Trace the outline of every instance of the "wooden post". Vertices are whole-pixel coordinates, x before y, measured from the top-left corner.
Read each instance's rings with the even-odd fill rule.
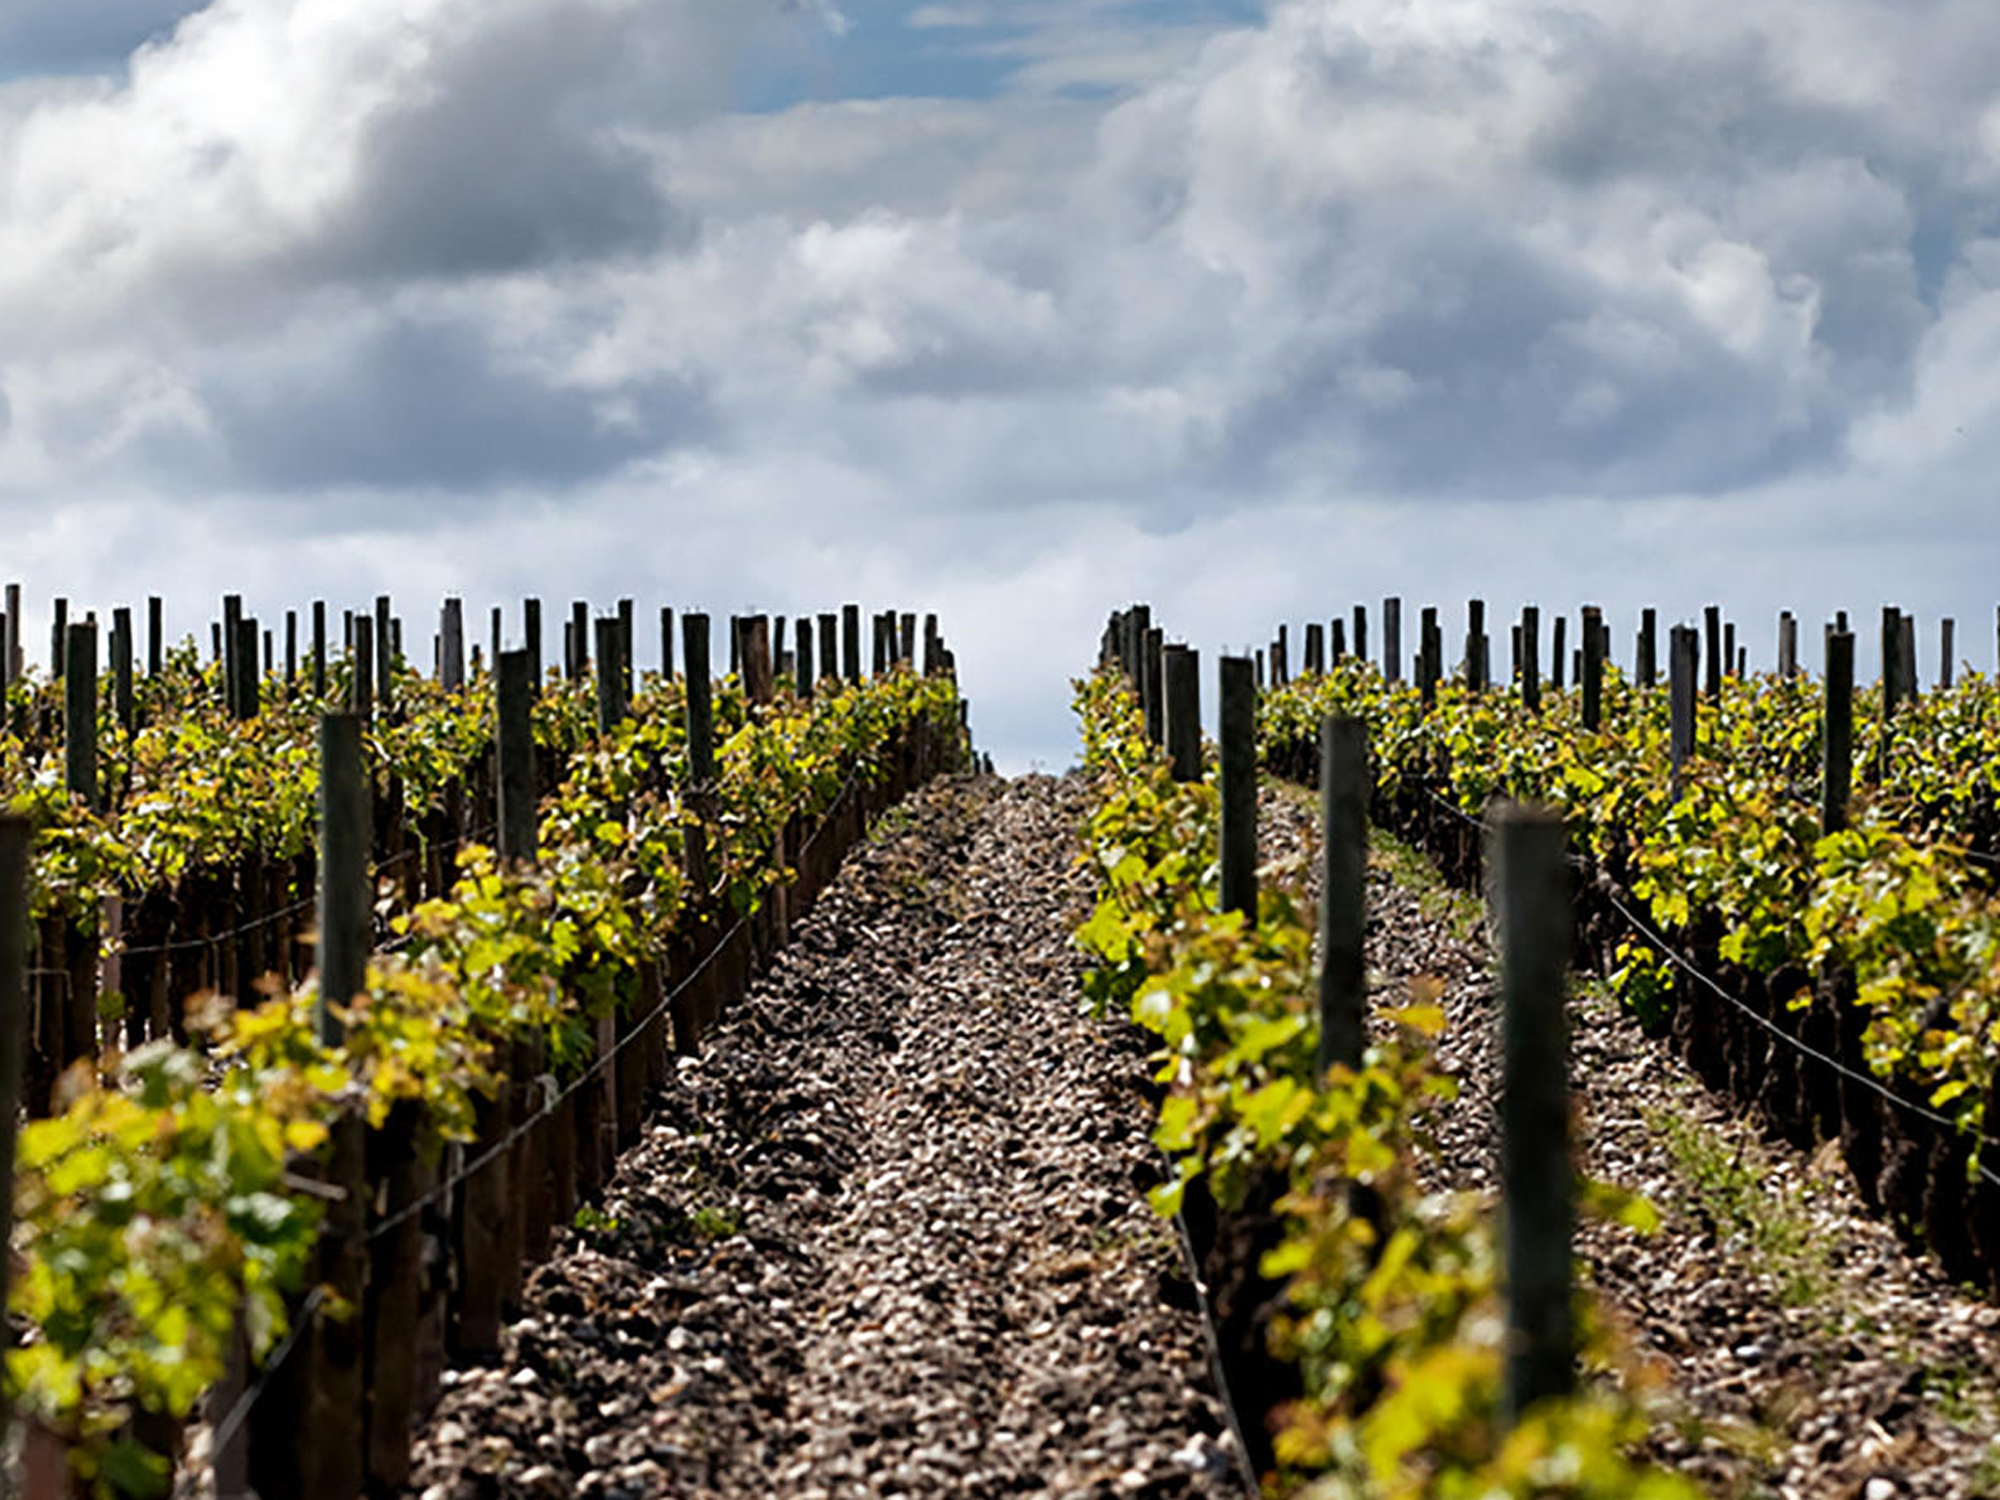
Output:
[[[1467,615],[1467,628],[1463,669],[1465,685],[1473,693],[1483,692],[1486,686],[1484,671],[1486,658],[1485,652],[1484,604],[1481,599],[1468,600]]]
[[[1568,659],[1565,643],[1567,619],[1565,614],[1554,616],[1552,634],[1551,687],[1560,693],[1565,687],[1565,669]]]
[[[1334,618],[1328,622],[1329,642],[1329,659],[1331,664],[1336,666],[1348,656],[1345,620]]]
[[[363,718],[358,714],[329,714],[320,719],[320,837],[318,883],[318,910],[320,991],[316,1019],[320,1039],[330,1046],[341,1042],[344,1030],[330,1008],[332,1003],[346,1004],[365,987],[372,900],[369,872],[371,829],[369,775],[362,749]]]
[[[1724,625],[1724,638],[1722,667],[1723,675],[1733,677],[1738,675],[1737,662],[1736,629],[1733,621],[1726,621]]]
[[[1648,606],[1642,610],[1637,647],[1636,676],[1640,688],[1651,689],[1657,682],[1657,610]]]
[[[1940,645],[1939,686],[1947,691],[1953,687],[1955,674],[1955,660],[1954,639],[1955,623],[1952,617],[1945,617],[1940,620]]]
[[[224,704],[231,716],[239,720],[245,717],[239,699],[242,680],[240,656],[243,648],[241,596],[227,593],[223,598],[219,656],[222,666]]]
[[[1705,654],[1705,695],[1712,701],[1719,696],[1723,671],[1721,610],[1718,605],[1709,605],[1704,608]]]
[[[636,689],[635,666],[635,601],[628,596],[617,600],[617,617],[619,629],[619,659],[623,681],[622,698],[628,705]]]
[[[818,674],[819,680],[837,680],[841,675],[838,662],[839,633],[836,615],[832,612],[825,612],[818,615],[818,629],[820,656]]]
[[[6,639],[5,649],[8,660],[8,681],[17,680],[23,673],[25,664],[21,641],[22,586],[17,582],[9,582],[5,588]]]
[[[1303,667],[1306,674],[1322,674],[1326,671],[1325,654],[1325,637],[1324,628],[1319,622],[1307,622],[1304,633],[1304,656]]]
[[[529,655],[532,689],[538,696],[544,672],[541,600],[531,597],[523,600],[523,644]]]
[[[900,648],[899,659],[900,663],[914,670],[916,663],[916,640],[917,618],[915,612],[905,612],[899,616],[900,638]]]
[[[1272,686],[1281,686],[1290,681],[1288,627],[1282,621],[1277,628],[1276,636],[1270,648],[1270,658],[1272,666]],[[1144,661],[1144,641],[1142,636],[1141,647],[1141,666],[1143,675]]]
[[[127,606],[114,609],[112,641],[112,665],[114,677],[114,711],[122,732],[129,738],[136,729],[134,686],[134,649],[132,612]]]
[[[240,721],[256,718],[260,711],[261,687],[258,672],[258,624],[254,617],[239,617],[236,623],[237,645],[233,659],[235,681],[233,694],[235,715]]]
[[[1257,774],[1255,735],[1256,688],[1253,663],[1247,658],[1223,656],[1220,663],[1220,909],[1245,913],[1248,924],[1255,926],[1257,900]]]
[[[760,613],[744,619],[742,634],[743,678],[746,695],[753,704],[770,704],[775,698],[775,679],[771,649],[770,618]],[[878,644],[886,639],[878,632]]]
[[[1398,684],[1402,679],[1401,597],[1391,596],[1384,599],[1382,604],[1383,624],[1384,673],[1387,681]]]
[[[1509,804],[1496,810],[1489,825],[1488,852],[1494,871],[1500,949],[1503,1051],[1501,1176],[1507,1337],[1506,1414],[1515,1421],[1538,1401],[1567,1394],[1573,1386],[1575,1357],[1572,1297],[1573,1179],[1567,1077],[1566,968],[1572,940],[1565,828],[1558,814]]]
[[[498,604],[490,608],[489,625],[489,639],[487,660],[491,665],[491,670],[497,673],[498,667],[498,660],[503,648],[503,610]]]
[[[393,680],[395,661],[399,654],[396,625],[392,613],[392,602],[389,595],[383,594],[375,598],[372,636],[373,656],[372,696],[386,715],[394,712]],[[357,646],[362,638],[357,634]]]
[[[814,693],[816,657],[815,653],[814,622],[810,615],[799,617],[796,622],[796,646],[793,679],[795,692],[802,700],[810,701]]]
[[[623,677],[620,661],[620,623],[615,615],[596,619],[594,626],[594,677],[598,730],[600,736],[609,737],[624,718],[621,689]]]
[[[1365,964],[1367,822],[1372,781],[1365,721],[1357,718],[1328,715],[1322,724],[1320,767],[1323,873],[1320,930],[1322,965],[1319,983],[1320,1025],[1317,1066],[1320,1077],[1336,1062],[1358,1070],[1366,1043],[1366,987]]]
[[[94,810],[100,805],[97,770],[97,629],[88,622],[66,626],[66,649],[64,667],[64,728],[66,784],[68,791]]]
[[[1581,715],[1583,728],[1594,731],[1601,727],[1602,711],[1603,640],[1601,611],[1598,607],[1586,605],[1582,611],[1583,670]]]
[[[326,608],[324,600],[314,600],[312,607],[312,631],[311,664],[312,690],[316,701],[324,701],[327,687],[326,672],[326,649],[327,645]]]
[[[1694,627],[1675,626],[1670,633],[1669,664],[1670,749],[1673,795],[1679,796],[1683,766],[1692,753],[1695,740],[1695,690],[1697,642]]]
[[[462,601],[457,597],[448,597],[443,602],[440,615],[440,658],[438,666],[439,686],[448,691],[461,691],[465,684],[465,650]]]
[[[694,787],[704,789],[712,785],[715,778],[713,731],[712,684],[709,654],[709,617],[704,613],[688,613],[683,618],[682,641],[683,645],[688,755],[690,778]]]
[[[1781,612],[1779,623],[1778,664],[1780,675],[1786,680],[1795,680],[1798,675],[1797,622],[1791,610]]]
[[[531,716],[533,697],[532,662],[528,651],[503,651],[497,659],[496,700],[496,746],[498,765],[498,849],[503,860],[514,862],[534,860],[537,840],[534,753]]]
[[[676,674],[675,632],[674,611],[671,606],[662,606],[659,611],[660,671],[663,682],[671,682]]]
[[[1143,651],[1143,700],[1147,737],[1152,744],[1159,746],[1165,744],[1165,715],[1163,669],[1163,631],[1158,627],[1149,627],[1146,632]]]
[[[352,621],[353,639],[349,703],[349,711],[365,723],[372,719],[374,708],[374,670],[376,659],[373,634],[373,622],[367,615],[357,614]]]
[[[841,631],[843,674],[849,683],[859,683],[861,675],[860,641],[861,643],[860,606],[852,603],[841,606]]]
[[[575,599],[572,603],[570,621],[574,649],[573,658],[570,663],[570,676],[573,681],[582,681],[589,666],[588,655],[592,645],[588,601]]]
[[[1823,729],[1822,833],[1829,834],[1847,827],[1847,806],[1851,790],[1853,736],[1852,703],[1854,668],[1854,637],[1848,632],[1829,629],[1825,637],[1825,706]]]
[[[1187,645],[1177,644],[1163,648],[1163,693],[1165,700],[1165,729],[1167,746],[1175,780],[1181,782],[1197,782],[1202,778],[1199,694],[1199,654]]]
[[[1427,710],[1433,705],[1442,674],[1442,655],[1441,632],[1436,607],[1425,607],[1421,614],[1419,657],[1419,683],[1423,705]]]
[[[29,918],[27,884],[32,842],[32,828],[27,818],[0,814],[0,1160],[8,1163],[8,1182],[13,1183],[16,1130],[30,1017],[26,980]],[[10,1243],[12,1222],[12,1193],[0,1194],[0,1247]],[[7,1305],[11,1256],[0,1255],[0,1308]],[[11,1336],[5,1320],[0,1318],[0,1356],[11,1346]],[[7,1406],[0,1403],[0,1445],[6,1440]]]
[[[1914,615],[1906,613],[1900,619],[1900,663],[1899,676],[1904,699],[1914,702],[1922,695],[1917,669],[1916,644],[1916,621]]]
[[[1539,649],[1539,607],[1531,604],[1524,607],[1519,628],[1520,646],[1521,693],[1524,706],[1530,713],[1539,713],[1541,704]]]
[[[1351,607],[1352,629],[1352,653],[1363,662],[1368,661],[1368,645],[1367,612],[1365,604],[1356,603]]]

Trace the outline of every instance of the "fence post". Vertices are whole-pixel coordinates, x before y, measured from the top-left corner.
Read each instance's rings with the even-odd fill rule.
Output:
[[[682,635],[689,767],[691,784],[697,788],[707,788],[714,782],[712,679],[710,673],[709,617],[704,613],[688,613],[683,618]]]
[[[1366,990],[1365,963],[1367,818],[1371,787],[1366,726],[1360,718],[1329,715],[1322,724],[1320,769],[1323,872],[1320,931],[1322,962],[1319,986],[1320,1027],[1317,1068],[1320,1077],[1336,1062],[1358,1069],[1366,1042]]]
[[[1384,668],[1386,680],[1398,684],[1402,679],[1401,652],[1402,648],[1401,627],[1401,611],[1402,601],[1399,596],[1389,596],[1382,601]]]
[[[119,607],[114,612],[114,623],[111,641],[112,666],[114,675],[114,712],[122,731],[129,739],[136,727],[134,687],[134,650],[132,613],[128,607]]]
[[[1567,622],[1566,614],[1559,614],[1553,618],[1552,636],[1551,687],[1560,693],[1565,687],[1565,667],[1567,660],[1565,645]]]
[[[531,655],[523,649],[502,652],[497,659],[496,706],[496,737],[498,768],[498,843],[500,856],[507,861],[532,861],[536,852],[536,807],[531,709],[533,692]]]
[[[1847,827],[1846,809],[1851,789],[1852,761],[1852,703],[1854,664],[1854,637],[1848,632],[1829,629],[1825,637],[1825,707],[1823,729],[1822,833],[1829,834]]]
[[[622,691],[621,700],[629,704],[635,690],[635,601],[628,596],[617,600],[617,617],[619,629],[619,659],[621,667]]]
[[[1953,617],[1945,617],[1940,620],[1940,648],[1939,687],[1947,690],[1953,687],[1955,675],[1954,646],[1955,623]]]
[[[87,807],[95,809],[99,806],[97,758],[97,629],[89,622],[67,625],[64,670],[64,727],[66,784],[69,793],[81,797]]]
[[[775,690],[769,616],[760,613],[744,619],[742,633],[742,658],[744,687],[749,701],[756,704],[768,704],[774,700]]]
[[[620,664],[621,648],[619,620],[614,616],[606,616],[594,621],[594,665],[598,730],[601,736],[609,736],[624,717],[621,689],[623,674]]]
[[[1705,656],[1705,695],[1712,701],[1719,696],[1722,676],[1724,670],[1721,613],[1719,606],[1711,604],[1704,608]]]
[[[373,645],[373,695],[384,713],[392,713],[394,708],[393,676],[395,659],[398,654],[397,628],[392,613],[392,602],[389,595],[383,594],[375,598],[372,641]]]
[[[861,636],[860,605],[851,603],[842,605],[841,617],[842,673],[849,683],[859,683],[861,675]]]
[[[374,670],[376,662],[373,621],[365,613],[353,616],[349,710],[365,723],[372,718],[374,707]]]
[[[1257,774],[1255,736],[1256,689],[1253,663],[1246,657],[1223,656],[1220,662],[1220,898],[1222,911],[1239,911],[1255,926],[1257,900]]]
[[[542,623],[541,600],[531,597],[523,599],[523,645],[529,654],[531,687],[538,695],[543,674]]]
[[[1156,746],[1164,745],[1166,736],[1163,672],[1163,631],[1158,627],[1148,627],[1144,639],[1142,669],[1144,690],[1142,695],[1148,740]]]
[[[1475,694],[1482,693],[1486,686],[1485,674],[1486,656],[1485,641],[1484,600],[1469,600],[1467,607],[1467,630],[1465,647],[1464,680],[1468,690]]]
[[[1496,809],[1489,822],[1488,851],[1493,862],[1500,946],[1503,1052],[1501,1175],[1507,1332],[1506,1414],[1515,1421],[1537,1401],[1569,1393],[1574,1377],[1571,1243],[1574,1211],[1567,1078],[1568,1046],[1565,984],[1571,934],[1565,830],[1559,815],[1541,809],[1506,804]]]
[[[1649,689],[1655,686],[1657,681],[1657,609],[1650,607],[1642,609],[1636,667],[1637,684],[1642,688]]]
[[[326,693],[326,673],[327,615],[325,601],[315,600],[312,606],[312,633],[311,666],[312,688],[315,700],[323,700]]]
[[[1679,798],[1684,764],[1694,750],[1695,722],[1696,631],[1690,626],[1674,626],[1670,633],[1669,660],[1670,749],[1673,796]]]
[[[1181,783],[1201,780],[1201,734],[1198,679],[1199,654],[1187,645],[1177,644],[1163,648],[1163,666],[1166,739],[1174,778]]]
[[[1586,605],[1582,611],[1583,678],[1582,685],[1582,724],[1588,731],[1601,728],[1602,701],[1603,638],[1601,612],[1598,607]]]
[[[796,638],[793,679],[794,689],[801,700],[810,701],[814,695],[816,655],[815,623],[811,615],[801,615],[796,622]]]
[[[356,713],[329,713],[320,719],[320,828],[318,908],[320,986],[316,1020],[321,1041],[337,1046],[344,1030],[330,1009],[332,1003],[346,1004],[365,987],[369,947],[371,895],[369,878],[370,800],[367,769],[362,754],[362,717]]]
[[[465,650],[462,601],[456,597],[448,597],[443,601],[440,618],[441,655],[439,666],[440,687],[448,691],[463,690],[465,679]]]
[[[1531,604],[1523,608],[1519,629],[1521,694],[1524,707],[1531,713],[1539,713],[1541,705],[1539,649],[1539,607]]]

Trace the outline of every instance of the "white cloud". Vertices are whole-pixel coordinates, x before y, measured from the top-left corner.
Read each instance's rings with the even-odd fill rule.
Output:
[[[1792,548],[1820,516],[1861,531],[1877,495],[1932,532],[1864,553],[1817,543],[1849,588],[1919,560],[1964,611],[2000,437],[2000,256],[1992,243],[2000,13],[1976,1],[1784,0],[1634,10],[1625,0],[1281,0],[1258,27],[1118,6],[934,6],[909,14],[923,45],[979,47],[1017,69],[998,98],[834,100],[749,116],[725,108],[745,51],[840,16],[825,5],[712,6],[693,0],[217,0],[113,79],[0,88],[0,508],[271,517],[343,588],[393,566],[406,587],[519,587],[515,550],[600,592],[703,563],[718,588],[876,590],[975,610],[967,654],[1005,677],[1013,648],[1085,652],[1105,607],[1140,591],[1188,599],[1190,623],[1234,631],[1330,594],[1437,591],[1595,592],[1585,565],[1721,580],[1716,547]],[[20,554],[125,579],[64,515]],[[1017,745],[1048,734],[1049,672],[996,694]],[[450,540],[445,561],[385,561],[423,535]],[[1025,635],[1005,604],[1026,591],[1041,622]],[[1733,582],[1747,611],[1760,560]]]

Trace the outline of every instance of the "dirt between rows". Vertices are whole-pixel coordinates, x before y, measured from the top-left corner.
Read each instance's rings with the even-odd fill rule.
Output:
[[[951,779],[916,794],[856,850],[780,959],[656,1100],[644,1140],[622,1160],[607,1192],[534,1275],[498,1366],[456,1372],[420,1439],[411,1494],[430,1500],[482,1497],[1049,1496],[1209,1497],[1241,1493],[1176,1236],[1143,1202],[1158,1176],[1143,1045],[1127,1025],[1079,1015],[1080,958],[1066,942],[1087,890],[1074,861],[1084,794],[1074,781]]]
[[[1650,1235],[1587,1222],[1577,1244],[1583,1272],[1660,1388],[1649,1453],[1718,1497],[1790,1500],[1965,1500],[2000,1496],[2000,1310],[1954,1285],[1863,1204],[1832,1146],[1811,1156],[1764,1134],[1730,1101],[1703,1088],[1662,1040],[1647,1036],[1600,986],[1581,976],[1572,984],[1570,1074],[1583,1174],[1643,1193],[1661,1213],[1662,1227]],[[1492,1191],[1498,1182],[1498,1010],[1491,955],[1476,899],[1444,890],[1419,859],[1376,834],[1369,877],[1368,967],[1377,1012],[1402,1000],[1416,978],[1440,979],[1448,1023],[1438,1057],[1461,1081],[1461,1096],[1439,1119],[1433,1168],[1439,1185]],[[1266,857],[1305,879],[1315,896],[1316,806],[1295,789],[1268,788],[1260,805]]]

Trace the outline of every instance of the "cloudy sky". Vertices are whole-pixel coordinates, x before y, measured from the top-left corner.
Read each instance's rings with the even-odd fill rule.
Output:
[[[942,612],[984,742],[1007,768],[1069,759],[1066,679],[1087,661],[1106,610],[1138,596],[1207,653],[1364,599],[1610,607],[1622,641],[1641,602],[1680,616],[1721,600],[1767,656],[1771,616],[1900,603],[1925,619],[1958,615],[1963,655],[1990,671],[2000,587],[2000,9],[1987,0],[1270,0],[6,0],[0,11],[0,572],[27,582],[33,643],[52,592],[101,606],[163,592],[176,628],[195,628],[229,588],[267,615],[314,595],[355,602],[388,588],[413,619],[456,591],[475,607],[526,593],[795,612],[850,600]]]

